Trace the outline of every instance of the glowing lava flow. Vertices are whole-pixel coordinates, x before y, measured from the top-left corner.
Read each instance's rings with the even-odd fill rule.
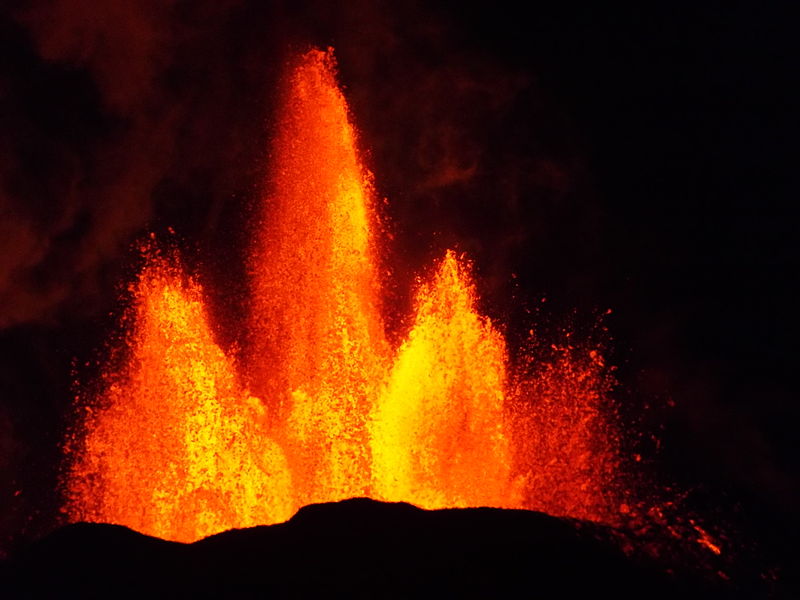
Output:
[[[332,54],[314,50],[299,57],[286,77],[273,152],[272,174],[248,266],[252,280],[251,316],[241,377],[212,336],[201,288],[155,250],[148,250],[147,266],[132,287],[134,306],[116,353],[125,364],[109,362],[94,395],[84,393],[85,412],[67,445],[66,509],[71,519],[118,523],[164,538],[187,541],[228,528],[282,522],[303,504],[360,496],[414,503],[427,508],[483,505],[543,509],[552,514],[613,521],[616,439],[604,418],[602,399],[607,389],[601,357],[594,350],[574,348],[561,358],[539,362],[529,355],[525,374],[512,372],[504,339],[490,321],[478,314],[475,288],[465,262],[448,251],[430,280],[419,285],[412,324],[404,342],[394,350],[386,344],[377,275],[376,224],[370,175],[360,164],[345,100],[336,83]],[[243,388],[250,385],[260,400]]]

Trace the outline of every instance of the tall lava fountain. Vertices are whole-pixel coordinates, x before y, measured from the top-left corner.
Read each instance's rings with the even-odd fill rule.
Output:
[[[159,248],[155,239],[143,245],[144,267],[129,289],[132,302],[100,380],[80,389],[80,416],[65,446],[68,464],[64,483],[67,513],[72,520],[113,522],[168,539],[190,541],[225,529],[284,521],[303,505],[358,496],[411,503],[427,508],[487,506],[539,509],[558,515],[613,522],[617,513],[618,450],[614,428],[604,407],[608,378],[598,349],[552,345],[554,357],[539,357],[531,350],[514,362],[497,327],[478,311],[478,296],[468,260],[449,250],[426,279],[418,281],[411,325],[396,348],[386,340],[378,268],[381,250],[371,175],[359,160],[357,138],[343,94],[337,86],[332,53],[312,50],[296,58],[285,76],[270,175],[250,253],[251,296],[248,328],[240,341],[244,357],[236,361],[215,342],[205,291],[182,269],[177,253]]]
[[[370,460],[367,420],[387,366],[387,351],[379,309],[379,291],[375,269],[375,220],[369,176],[357,158],[355,132],[348,119],[347,105],[335,82],[330,56],[316,50],[299,58],[285,84],[277,137],[274,142],[271,184],[264,205],[264,226],[259,233],[251,263],[253,286],[250,370],[258,392],[264,395],[278,426],[276,435],[284,443],[294,476],[296,500],[301,504],[366,495],[370,488]]]

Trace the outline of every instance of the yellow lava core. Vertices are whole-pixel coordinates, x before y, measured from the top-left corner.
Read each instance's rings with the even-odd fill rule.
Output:
[[[422,285],[417,294],[414,324],[395,357],[386,385],[375,406],[371,426],[376,496],[387,500],[411,502],[425,508],[484,506],[516,506],[519,502],[511,493],[511,453],[505,429],[504,404],[506,351],[504,338],[475,310],[475,290],[453,252],[448,251],[431,283]]]
[[[251,289],[249,322],[242,340],[243,358],[235,362],[215,341],[203,289],[182,271],[177,255],[164,256],[152,243],[145,248],[145,267],[130,288],[132,306],[122,324],[124,331],[98,381],[81,389],[79,418],[66,445],[65,509],[70,519],[116,523],[165,539],[191,541],[230,528],[283,522],[305,504],[361,496],[412,503],[425,508],[487,506],[541,509],[557,515],[613,522],[616,439],[601,410],[604,388],[603,361],[595,349],[572,348],[568,357],[522,372],[511,371],[505,340],[489,319],[479,314],[477,293],[467,260],[448,250],[430,279],[419,284],[410,328],[396,349],[387,342],[378,273],[380,253],[372,177],[359,160],[356,133],[336,77],[332,51],[311,50],[294,59],[284,80],[269,175],[249,258]]]

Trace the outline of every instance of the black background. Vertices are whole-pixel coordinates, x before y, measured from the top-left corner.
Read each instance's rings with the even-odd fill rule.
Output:
[[[532,324],[538,335],[555,338],[567,327],[586,335],[604,311],[619,386],[615,393],[636,447],[662,484],[702,490],[705,508],[721,506],[736,513],[743,540],[756,536],[782,554],[798,524],[798,469],[795,364],[797,334],[795,186],[788,164],[794,133],[792,21],[786,3],[609,3],[590,7],[567,3],[466,6],[460,3],[382,3],[130,2],[113,9],[77,0],[45,3],[6,3],[0,11],[1,241],[0,252],[0,530],[6,550],[46,531],[57,521],[58,444],[69,413],[74,368],[89,376],[119,313],[119,287],[133,268],[129,244],[145,232],[173,228],[187,261],[209,287],[223,345],[235,343],[245,308],[244,256],[254,202],[264,181],[277,78],[291,48],[334,45],[343,83],[379,193],[386,198],[387,299],[390,332],[401,332],[413,277],[451,245],[474,259],[485,312],[504,325],[513,348]]]

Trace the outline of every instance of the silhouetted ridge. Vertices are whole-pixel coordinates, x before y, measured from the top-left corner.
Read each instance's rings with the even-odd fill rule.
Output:
[[[537,512],[486,508],[425,511],[403,503],[391,504],[365,499],[353,499],[336,503],[305,506],[287,523],[224,532],[190,544],[163,541],[120,526],[100,524],[71,524],[30,546],[5,565],[11,589],[19,597],[315,597],[372,597],[393,598],[431,596],[507,597],[523,593],[534,596],[571,598],[589,594],[593,597],[634,598],[714,597],[703,583],[668,576],[627,557],[612,543],[612,530],[588,523],[551,517]]]

